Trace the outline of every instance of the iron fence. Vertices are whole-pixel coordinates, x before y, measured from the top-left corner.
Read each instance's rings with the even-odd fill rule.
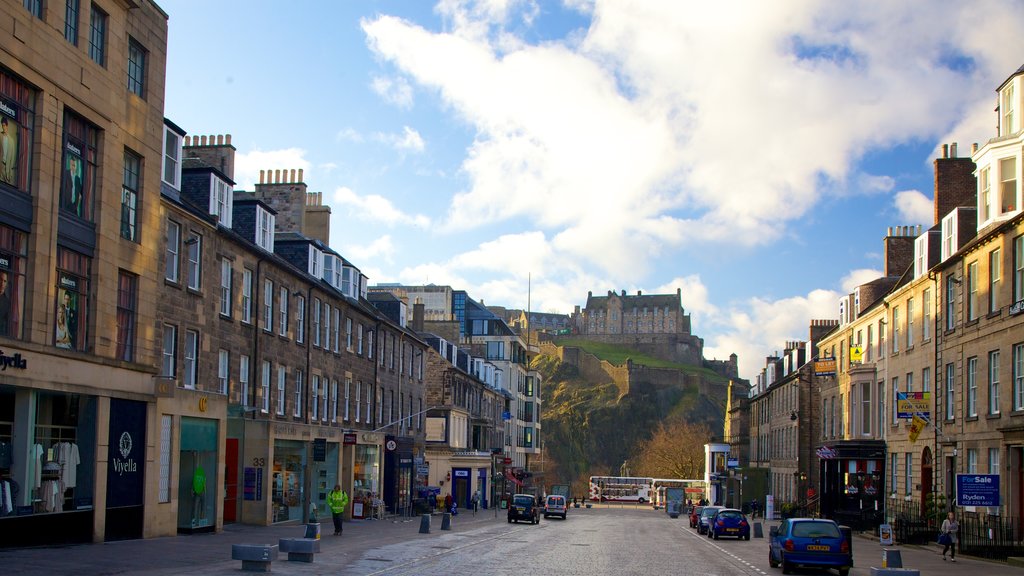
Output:
[[[986,512],[961,512],[959,520],[959,530],[958,553],[987,558],[1004,560],[1011,556],[1024,556],[1024,526],[1020,517],[991,515]]]

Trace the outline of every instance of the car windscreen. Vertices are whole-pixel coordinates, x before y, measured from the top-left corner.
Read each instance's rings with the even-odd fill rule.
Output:
[[[564,505],[564,499],[561,497],[552,497],[547,500],[548,505],[553,506],[560,506]]]
[[[703,517],[710,517],[714,515],[719,509],[717,508],[706,508],[702,510],[701,515]]]
[[[741,519],[743,518],[742,514],[738,511],[733,511],[722,511],[718,513],[717,517],[720,518]]]
[[[513,500],[514,504],[524,506],[533,504],[533,498],[528,496],[515,496]]]
[[[794,522],[792,532],[792,537],[819,538],[840,538],[841,535],[836,525],[828,522]]]

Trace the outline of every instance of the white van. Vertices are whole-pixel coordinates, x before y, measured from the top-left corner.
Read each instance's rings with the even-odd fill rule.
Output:
[[[546,520],[550,516],[559,516],[564,520],[567,516],[567,503],[565,497],[561,495],[551,495],[546,498],[544,512],[543,514]]]

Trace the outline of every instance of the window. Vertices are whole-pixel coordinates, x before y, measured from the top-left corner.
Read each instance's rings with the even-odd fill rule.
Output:
[[[88,278],[90,273],[91,259],[79,253],[58,246],[57,265],[57,294],[55,332],[55,346],[66,349],[82,351],[86,350],[86,327],[88,323]]]
[[[1000,409],[999,403],[1000,401],[1000,371],[999,367],[1000,355],[1000,351],[990,351],[988,356],[989,366],[988,375],[989,373],[989,414],[1000,414]]]
[[[288,302],[289,292],[287,288],[281,287],[279,290],[279,335],[283,336],[287,336],[288,326]]]
[[[337,422],[338,410],[338,381],[335,379],[331,381],[331,422]]]
[[[339,308],[335,308],[334,311],[333,338],[333,352],[338,353],[340,349],[340,342],[339,344],[340,334],[341,316]]]
[[[271,332],[273,328],[273,294],[274,290],[273,281],[269,279],[265,279],[264,286],[264,293],[263,297],[264,305],[263,324],[265,332]]]
[[[66,0],[65,19],[65,26],[64,35],[66,40],[74,46],[78,46],[78,39],[79,17],[80,9],[79,0]],[[32,0],[37,2],[41,0]]]
[[[184,356],[184,387],[190,389],[195,389],[197,381],[198,369],[199,333],[194,330],[186,330]]]
[[[164,127],[163,160],[162,180],[173,188],[178,189],[180,185],[181,173],[182,136],[165,125]]]
[[[906,301],[907,326],[906,335],[906,346],[908,349],[914,346],[914,299],[911,298]]]
[[[350,417],[350,398],[351,384],[352,382],[350,377],[346,377],[344,391],[344,413],[343,420],[348,421]]]
[[[378,386],[377,388],[376,397],[377,415],[376,424],[380,426],[383,422],[383,405],[382,398],[383,400],[382,388]]]
[[[231,185],[217,177],[211,174],[210,214],[217,217],[217,225],[227,228],[232,228],[233,190]]]
[[[274,227],[275,217],[262,207],[257,207],[257,233],[256,244],[267,252],[273,252],[274,242]]]
[[[884,434],[884,429],[886,410],[885,403],[886,393],[884,380],[877,381],[877,393],[876,395],[878,404],[877,411],[878,425],[877,429],[879,430],[878,434],[880,435]]]
[[[967,358],[966,367],[966,371],[965,375],[967,388],[966,395],[966,416],[971,417],[977,416],[977,383],[976,379],[977,361],[976,357]]]
[[[124,361],[130,362],[135,360],[135,348],[138,290],[138,276],[122,270],[119,271],[118,286],[117,321],[117,358]]]
[[[364,336],[362,324],[358,324],[356,328],[356,351],[358,355],[362,355],[363,353]]]
[[[978,292],[978,264],[975,260],[967,265],[966,280],[967,285],[966,308],[967,322],[976,320],[978,315],[978,304],[977,300]]]
[[[129,38],[128,55],[127,87],[130,92],[142,98],[146,98],[145,89],[147,58],[147,51],[133,38]]]
[[[893,402],[892,419],[892,423],[895,427],[899,422],[898,415],[899,387],[898,377],[892,377],[892,393]]]
[[[177,344],[177,327],[169,324],[164,324],[163,329],[163,342],[161,375],[170,378],[176,378]]]
[[[270,361],[263,361],[261,375],[261,412],[265,413],[269,412],[271,373],[272,367]]]
[[[318,298],[314,298],[312,316],[313,324],[312,328],[313,344],[315,346],[320,346],[321,342],[320,326],[321,300]]]
[[[371,421],[372,397],[372,386],[368,383],[365,388],[366,393],[365,402],[365,421],[368,425]]]
[[[42,19],[42,0],[24,0],[24,6],[33,16],[37,18]]]
[[[295,339],[300,344],[304,342],[305,322],[305,297],[300,294],[296,296],[296,312],[297,326]]]
[[[890,470],[891,478],[890,483],[891,487],[891,491],[894,495],[897,491],[898,470],[897,466],[898,462],[898,455],[895,453],[890,453]]]
[[[945,277],[946,289],[946,297],[945,310],[946,320],[945,324],[946,330],[953,330],[956,325],[956,320],[955,316],[956,310],[956,284],[957,280],[954,276],[950,275]]]
[[[900,311],[898,306],[894,306],[892,309],[892,329],[893,331],[891,341],[892,347],[892,351],[894,354],[899,352],[900,328],[901,330],[900,320]]]
[[[905,460],[904,473],[905,496],[911,496],[913,489],[913,453],[906,453],[904,456]]]
[[[252,323],[253,273],[251,269],[243,269],[242,316],[241,320],[246,323]]]
[[[999,198],[1001,214],[1005,214],[1016,209],[1017,192],[1016,175],[1016,157],[1010,157],[999,160],[1000,180]]]
[[[1024,236],[1017,236],[1013,241],[1014,253],[1013,298],[1014,303],[1024,300]]]
[[[330,350],[331,346],[331,314],[332,312],[331,307],[326,301],[324,304],[323,327],[323,341],[325,350]]]
[[[922,296],[922,339],[926,342],[930,340],[931,336],[932,310],[932,306],[930,289],[924,289]]]
[[[90,30],[89,53],[89,57],[98,64],[105,67],[105,47],[107,27],[107,15],[94,4],[91,8]]]
[[[302,416],[302,402],[304,383],[304,375],[302,370],[296,370],[296,375],[294,395],[295,401],[293,411],[293,416],[298,418]]]
[[[999,110],[1001,115],[1000,136],[1006,136],[1014,133],[1018,131],[1017,121],[1017,117],[1015,113],[1016,105],[1016,101],[1013,82],[1009,82],[1000,94],[1000,106]]]
[[[0,69],[0,94],[4,99],[4,105],[0,111],[0,138],[2,142],[4,162],[0,166],[0,185],[13,187],[26,192],[30,192],[34,125],[35,127],[34,108],[37,99],[37,92],[13,76]]]
[[[345,322],[346,332],[346,350],[350,352],[352,351],[353,342],[352,319],[347,317]]]
[[[201,289],[201,254],[202,238],[199,234],[190,231],[188,240],[184,241],[187,247],[188,260],[187,275],[187,287],[197,291]]]
[[[99,130],[82,118],[69,110],[65,110],[64,119],[61,196],[61,207],[63,212],[86,220],[92,220],[93,193],[95,189],[95,176],[98,166],[98,152]]]
[[[954,408],[955,392],[955,363],[948,363],[946,366],[946,379],[945,402],[945,414],[946,420],[953,420],[955,416]]]
[[[992,215],[990,172],[989,168],[985,167],[978,171],[978,187],[980,191],[979,198],[979,212],[980,216],[979,223],[983,223],[988,221]]]
[[[245,355],[241,355],[239,365],[239,399],[242,406],[250,406],[249,373],[250,375],[250,361],[249,357]]]
[[[1013,372],[1012,379],[1013,383],[1014,411],[1019,411],[1024,410],[1024,344],[1016,344],[1013,348]]]
[[[967,452],[966,463],[966,474],[977,474],[978,462],[978,450],[974,448],[970,448],[965,452]]]
[[[993,313],[999,310],[998,297],[998,290],[1001,278],[1001,250],[997,248],[990,253],[989,258],[989,271],[990,275],[989,280],[989,312]]]
[[[232,262],[226,257],[221,257],[221,262],[220,297],[220,313],[222,316],[231,317],[232,293]]]
[[[354,407],[355,415],[355,422],[359,423],[361,418],[362,400],[362,385],[361,381],[357,381],[355,388],[355,403]]]
[[[913,386],[913,373],[907,373],[905,380],[905,389],[908,393],[914,391]]]
[[[941,227],[941,260],[944,261],[949,258],[956,252],[957,248],[956,234],[958,219],[958,212],[954,211],[942,218]]]
[[[278,370],[277,395],[276,408],[276,414],[280,415],[284,415],[285,411],[286,397],[286,369],[284,365],[279,365]]]
[[[172,415],[161,415],[161,425],[159,459],[158,500],[158,502],[163,503],[170,502],[170,481],[171,459]]]
[[[862,434],[868,437],[871,433],[871,382],[866,382],[861,385],[862,421]]]
[[[319,400],[320,396],[320,376],[316,374],[312,374],[312,381],[311,404],[311,417],[313,421],[319,420],[319,408],[320,404]]]
[[[1000,474],[1000,452],[999,448],[989,448],[989,459],[988,457],[989,465],[988,474]]]
[[[229,378],[229,352],[221,348],[218,353],[218,373],[219,393],[226,394],[228,390]]]
[[[322,399],[321,421],[327,422],[328,418],[328,407],[329,403],[328,390],[328,378],[325,377],[323,380],[322,389]]]
[[[931,391],[931,380],[930,367],[924,367],[922,370],[922,391],[927,393]]]
[[[368,359],[372,360],[374,356],[374,331],[371,329],[367,329],[367,355]]]
[[[137,207],[139,187],[139,177],[141,169],[141,158],[125,149],[124,158],[124,168],[121,205],[121,237],[134,242],[138,242],[138,224]]]

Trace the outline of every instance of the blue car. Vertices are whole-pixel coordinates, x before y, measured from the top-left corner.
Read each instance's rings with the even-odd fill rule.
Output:
[[[750,536],[750,526],[744,514],[738,509],[720,509],[714,516],[709,523],[709,536],[714,539],[726,536],[735,537],[739,539],[749,540]]]
[[[774,568],[781,565],[784,574],[790,574],[795,567],[807,567],[831,569],[837,569],[840,576],[847,576],[853,564],[850,542],[846,539],[836,522],[825,519],[803,518],[791,518],[783,520],[780,526],[771,528],[769,542],[769,565]]]

